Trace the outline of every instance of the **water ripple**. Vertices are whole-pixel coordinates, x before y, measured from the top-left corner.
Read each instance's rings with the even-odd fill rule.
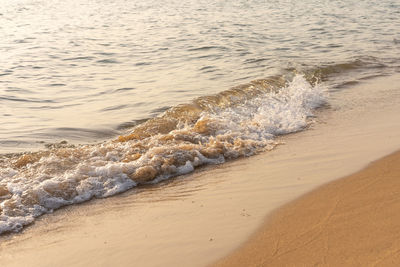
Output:
[[[165,107],[189,102],[195,97],[202,95],[211,95],[242,83],[275,75],[289,66],[296,66],[296,70],[312,69],[327,66],[336,66],[325,72],[342,73],[343,69],[357,76],[354,80],[370,75],[388,72],[390,67],[398,71],[400,59],[399,49],[400,5],[391,0],[372,1],[227,1],[223,3],[209,0],[192,2],[188,5],[178,1],[127,1],[123,0],[90,2],[82,0],[71,1],[26,0],[22,1],[3,1],[0,7],[2,38],[0,45],[0,82],[2,89],[0,111],[13,119],[13,125],[34,136],[42,139],[46,133],[27,126],[42,123],[47,130],[67,126],[78,129],[90,127],[99,128],[104,126],[117,128],[126,121],[132,121],[157,114]],[[346,68],[346,64],[357,60],[374,62],[364,56],[377,58],[375,63],[363,66],[361,71]],[[16,139],[11,130],[3,130],[0,134],[0,140]]]

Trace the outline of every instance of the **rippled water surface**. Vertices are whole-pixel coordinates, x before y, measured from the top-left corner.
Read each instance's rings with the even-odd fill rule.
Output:
[[[179,175],[191,172],[200,165],[215,164],[273,149],[278,143],[276,136],[304,130],[315,121],[315,109],[329,105],[329,92],[348,89],[360,80],[400,71],[400,4],[396,1],[282,1],[113,1],[5,0],[0,5],[0,234],[20,230],[41,215],[64,206],[113,195],[143,184],[155,183]]]
[[[172,1],[116,0],[112,1],[92,0],[61,1],[57,0],[7,0],[0,3],[0,152],[22,151],[63,140],[75,143],[87,143],[114,137],[125,129],[181,103],[186,103],[199,96],[210,95],[250,81],[293,70],[330,67],[340,64],[372,65],[379,75],[388,71],[385,67],[398,68],[400,55],[400,3],[396,1],[282,1]]]

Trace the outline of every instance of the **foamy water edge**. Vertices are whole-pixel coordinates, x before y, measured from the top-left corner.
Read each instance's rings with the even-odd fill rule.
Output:
[[[274,137],[303,130],[312,122],[313,110],[326,103],[327,91],[323,84],[311,85],[302,75],[296,75],[291,82],[277,86],[276,90],[270,90],[265,83],[255,83],[240,91],[235,91],[220,98],[204,98],[201,105],[192,106],[176,116],[176,108],[165,112],[163,115],[133,129],[131,133],[115,140],[95,145],[86,145],[74,147],[62,147],[10,157],[0,162],[0,233],[20,231],[24,226],[33,222],[35,218],[43,214],[52,212],[60,207],[86,201],[94,197],[99,198],[107,197],[123,192],[140,184],[155,183],[179,175],[190,173],[197,167],[208,164],[219,164],[231,159],[252,155],[259,152],[273,149],[277,143]]]

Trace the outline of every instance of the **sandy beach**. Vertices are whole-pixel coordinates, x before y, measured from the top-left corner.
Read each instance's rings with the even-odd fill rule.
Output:
[[[399,200],[400,184],[400,151],[371,164],[365,169],[354,174],[323,186],[276,211],[270,218],[242,247],[232,254],[218,262],[215,266],[398,266],[400,262],[400,204]]]
[[[400,153],[400,5],[391,0],[373,1],[180,1],[115,0],[111,1],[7,0],[0,5],[0,26],[2,30],[0,46],[0,250],[0,267],[114,267],[137,266],[142,267],[267,266],[391,266],[400,266],[397,254],[400,249],[398,217],[400,207],[397,203]]]

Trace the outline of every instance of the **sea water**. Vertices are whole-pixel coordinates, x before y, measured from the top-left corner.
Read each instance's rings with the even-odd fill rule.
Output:
[[[193,171],[198,165],[215,164],[273,149],[277,145],[276,136],[304,130],[314,122],[315,108],[329,108],[329,94],[368,78],[390,74],[400,71],[400,4],[394,1],[236,1],[98,1],[17,0],[2,2],[0,8],[0,169],[0,233],[20,230],[39,216],[63,206],[88,200],[94,197],[107,197],[139,185],[153,183]]]

